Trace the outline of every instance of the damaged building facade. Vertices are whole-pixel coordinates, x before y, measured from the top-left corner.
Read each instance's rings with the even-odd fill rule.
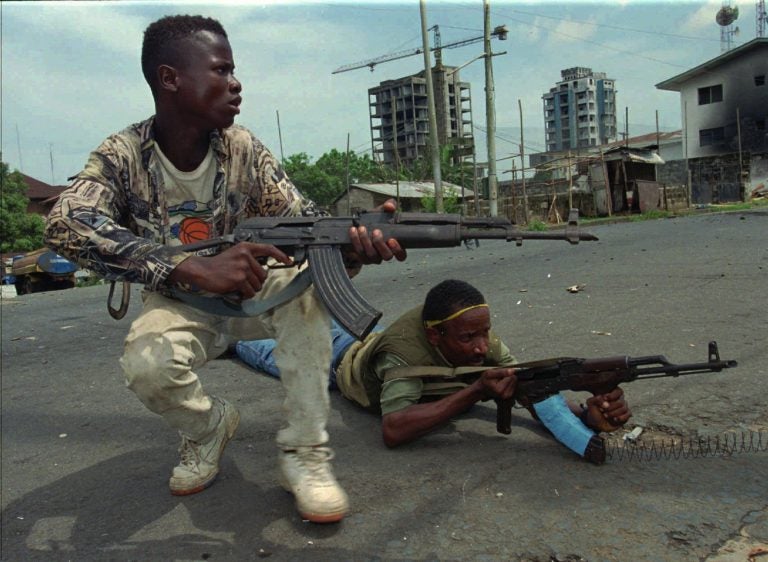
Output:
[[[691,202],[705,204],[748,200],[752,196],[765,192],[768,179],[768,38],[758,37],[702,64],[656,85],[659,89],[679,92],[683,128],[682,159],[668,163],[658,171],[660,181],[671,184],[689,184]]]
[[[417,74],[393,80],[387,80],[368,90],[372,152],[374,159],[392,167],[413,165],[418,159],[429,157],[429,123],[427,90],[425,74],[423,70]],[[438,137],[441,146],[450,145],[454,147],[452,154],[455,163],[461,162],[464,157],[474,153],[474,141],[472,125],[471,89],[469,83],[462,82],[457,68],[438,64],[432,69]]]

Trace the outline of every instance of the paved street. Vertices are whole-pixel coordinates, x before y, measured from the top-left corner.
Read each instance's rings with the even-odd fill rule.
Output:
[[[135,287],[128,317],[117,323],[106,314],[106,285],[5,299],[2,307],[2,560],[373,560],[678,561],[745,562],[749,553],[768,548],[768,451],[701,455],[639,460],[617,450],[603,467],[590,465],[553,440],[523,412],[515,410],[511,435],[496,434],[493,403],[480,405],[439,432],[392,451],[381,442],[379,420],[334,393],[329,426],[336,474],[351,497],[352,512],[340,525],[318,526],[301,521],[290,496],[277,485],[274,437],[281,424],[281,384],[229,358],[212,361],[199,372],[207,390],[235,402],[243,415],[239,431],[225,452],[220,479],[202,494],[184,498],[170,496],[166,482],[177,457],[178,438],[125,388],[118,364],[123,338],[141,303]],[[483,241],[477,249],[412,250],[406,262],[367,267],[354,283],[389,320],[420,301],[432,285],[448,276],[472,281],[491,303],[494,325],[522,362],[556,356],[664,355],[676,363],[705,362],[709,340],[717,340],[723,359],[737,359],[740,367],[719,373],[637,382],[623,386],[634,413],[627,428],[645,427],[639,443],[692,441],[712,444],[728,435],[768,449],[768,309],[768,210],[594,226],[600,241],[571,246],[563,242],[529,241],[519,248],[511,243]]]

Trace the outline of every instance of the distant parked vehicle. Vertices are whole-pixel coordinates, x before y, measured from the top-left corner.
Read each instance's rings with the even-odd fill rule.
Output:
[[[10,274],[15,278],[15,284],[18,295],[42,291],[73,288],[76,282],[75,273],[78,269],[76,265],[53,251],[44,248],[13,257]]]

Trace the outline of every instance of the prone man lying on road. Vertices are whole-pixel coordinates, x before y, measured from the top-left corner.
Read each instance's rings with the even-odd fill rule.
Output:
[[[510,399],[515,392],[516,380],[513,367],[501,367],[485,370],[471,384],[461,380],[418,376],[424,373],[423,367],[445,368],[450,367],[504,366],[516,363],[509,349],[491,329],[491,317],[489,307],[481,293],[467,282],[447,279],[431,289],[423,304],[403,314],[391,326],[373,332],[361,343],[337,326],[332,328],[333,348],[329,387],[339,389],[344,396],[369,410],[381,413],[384,443],[391,447],[412,441],[438,428],[480,401],[491,399]],[[563,444],[593,462],[602,462],[600,455],[592,456],[590,450],[575,445],[572,428],[585,432],[612,432],[625,424],[632,415],[620,388],[590,397],[584,406],[566,403],[559,393],[533,407],[529,404],[523,404]],[[234,348],[238,356],[249,365],[275,377],[281,376],[273,358],[274,340],[240,340]],[[396,379],[386,374],[393,369],[399,369]],[[409,377],[407,367],[419,372]]]

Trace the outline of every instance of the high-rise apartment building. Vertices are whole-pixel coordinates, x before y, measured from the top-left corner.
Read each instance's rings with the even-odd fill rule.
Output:
[[[368,90],[372,147],[374,159],[394,167],[395,144],[400,165],[409,165],[420,157],[430,160],[428,100],[425,75],[423,71],[418,74],[398,79],[385,81]],[[454,159],[458,160],[465,155],[471,155],[473,142],[470,85],[460,81],[459,74],[455,67],[441,65],[432,69],[438,137],[441,146],[452,145],[461,148],[453,152]]]
[[[542,96],[544,113],[547,151],[559,151],[599,145],[617,140],[615,91],[615,80],[606,78],[605,73],[593,72],[591,68],[579,67],[561,70],[562,80]]]

